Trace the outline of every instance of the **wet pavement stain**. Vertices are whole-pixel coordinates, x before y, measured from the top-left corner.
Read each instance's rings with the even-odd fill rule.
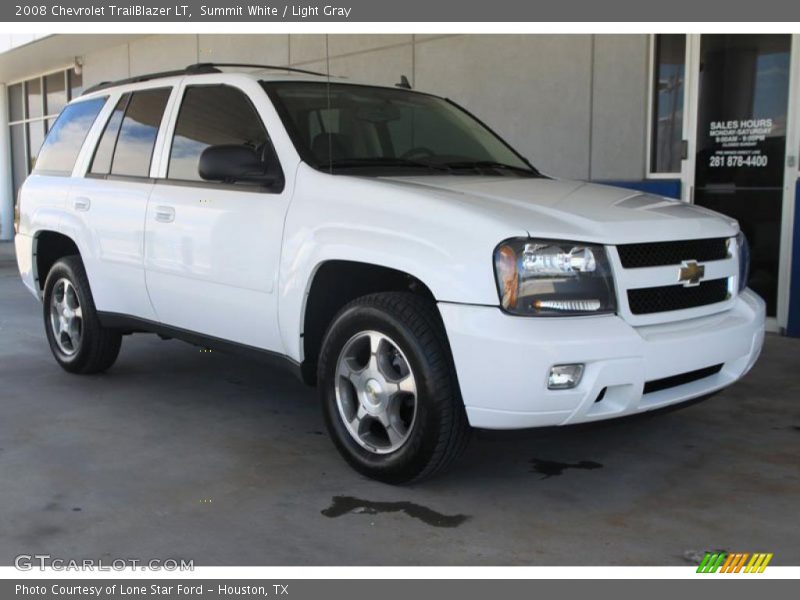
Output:
[[[542,479],[546,479],[555,476],[560,476],[565,469],[577,469],[590,470],[602,468],[602,464],[592,461],[580,461],[576,463],[565,463],[561,462],[537,459],[534,458],[530,461],[532,465],[532,471],[543,475]]]
[[[468,515],[459,514],[455,515],[446,515],[421,505],[406,501],[384,502],[365,500],[347,496],[334,496],[331,506],[321,511],[322,514],[330,518],[338,517],[349,513],[362,514],[375,514],[397,512],[403,512],[410,517],[420,520],[429,525],[436,527],[452,528],[460,525],[470,518]]]

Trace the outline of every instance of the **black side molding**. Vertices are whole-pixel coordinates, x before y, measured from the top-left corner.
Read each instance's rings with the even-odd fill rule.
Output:
[[[98,311],[98,317],[102,326],[120,331],[124,333],[153,333],[165,338],[174,338],[190,344],[244,357],[256,361],[288,370],[301,380],[305,382],[302,372],[302,364],[283,354],[234,342],[188,330],[169,326],[153,321],[119,313]]]

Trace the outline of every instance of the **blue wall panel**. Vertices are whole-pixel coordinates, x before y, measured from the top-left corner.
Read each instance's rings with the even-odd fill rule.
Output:
[[[677,199],[680,199],[681,193],[681,181],[678,179],[650,179],[648,180],[614,181],[598,181],[594,182],[631,189]]]

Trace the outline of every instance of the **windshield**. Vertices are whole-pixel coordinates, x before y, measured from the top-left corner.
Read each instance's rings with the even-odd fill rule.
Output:
[[[263,82],[303,160],[315,168],[336,173],[376,175],[395,174],[482,174],[532,177],[540,175],[530,164],[488,128],[466,112],[448,101],[434,96],[405,90],[358,85],[318,82]]]

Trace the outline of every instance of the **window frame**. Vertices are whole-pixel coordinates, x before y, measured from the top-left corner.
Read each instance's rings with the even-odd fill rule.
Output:
[[[683,175],[682,170],[667,172],[652,171],[653,152],[654,132],[653,120],[654,116],[655,86],[657,73],[656,56],[656,43],[658,34],[650,34],[648,48],[648,79],[646,137],[645,159],[647,179],[659,179],[672,180],[681,179]],[[682,139],[687,125],[687,109],[689,100],[687,75],[690,67],[688,59],[689,45],[689,36],[683,33],[685,40],[683,99],[683,116],[681,125]]]
[[[156,184],[214,189],[252,193],[281,194],[286,186],[286,180],[284,168],[265,120],[260,113],[256,104],[248,91],[233,82],[223,82],[219,81],[194,83],[190,81],[181,85],[179,93],[173,106],[174,118],[172,115],[165,133],[165,138],[162,152],[163,174],[153,179]],[[277,162],[278,176],[275,183],[271,185],[266,185],[255,183],[229,183],[210,181],[178,179],[168,177],[173,143],[178,122],[187,91],[191,88],[209,88],[212,87],[229,87],[242,94],[252,110],[254,115],[258,118],[266,135],[267,141]]]

